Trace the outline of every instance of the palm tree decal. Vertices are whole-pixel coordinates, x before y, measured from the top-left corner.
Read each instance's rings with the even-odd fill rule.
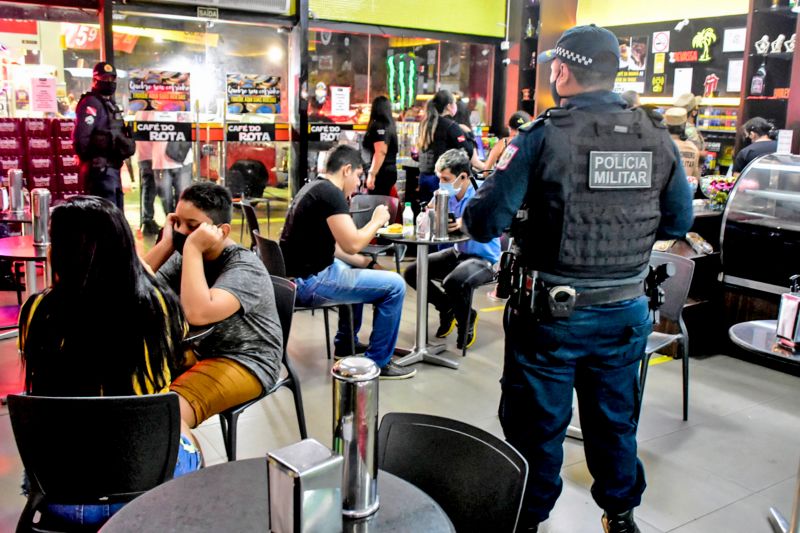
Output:
[[[709,48],[711,44],[717,41],[717,37],[713,28],[705,28],[696,34],[693,38],[691,43],[693,48],[702,48],[703,52],[698,60],[701,62],[707,62],[712,60]]]

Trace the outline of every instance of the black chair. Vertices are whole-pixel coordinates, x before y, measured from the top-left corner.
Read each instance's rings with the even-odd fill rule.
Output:
[[[256,251],[270,274],[282,278],[286,278],[286,272],[284,260],[281,248],[277,242],[262,236],[257,232],[253,232],[252,236],[256,244]],[[331,360],[331,348],[329,318],[328,312],[332,309],[338,309],[342,304],[327,304],[318,306],[295,306],[295,311],[311,311],[313,315],[315,310],[319,309],[323,312],[326,342],[327,358]],[[351,325],[350,331],[353,331],[352,320],[352,312],[350,313]],[[351,353],[355,352],[354,339]]]
[[[494,269],[492,279],[483,284],[474,287],[470,290],[468,300],[467,313],[469,313],[472,307],[474,296],[474,292],[476,289],[496,283],[499,272]],[[507,251],[511,245],[510,237],[507,233],[503,233],[500,237],[501,249],[502,252]],[[468,328],[463,328],[460,341],[462,345],[462,357],[466,357],[466,352],[468,347],[466,341],[466,337],[468,333]],[[465,325],[469,320],[469,314],[465,318]]]
[[[17,525],[17,531],[81,530],[81,528],[62,523],[46,513],[46,504],[97,504],[124,503],[172,478],[177,459],[180,430],[179,397],[174,393],[141,396],[68,398],[8,395],[8,403],[10,418],[18,450],[30,483],[30,495]],[[34,523],[37,511],[41,513],[41,521]]]
[[[649,364],[652,354],[676,342],[678,347],[678,356],[682,361],[683,411],[683,420],[688,421],[689,341],[688,332],[682,316],[682,312],[687,300],[695,263],[690,259],[670,253],[654,251],[651,255],[650,264],[654,266],[666,263],[672,263],[676,269],[675,275],[669,278],[661,285],[665,293],[664,303],[659,310],[661,323],[670,322],[677,325],[680,333],[674,334],[655,332],[650,334],[647,341],[646,352],[640,368],[640,405],[643,397]]]
[[[223,438],[227,456],[229,461],[236,461],[237,431],[238,416],[246,409],[282,387],[288,388],[293,395],[300,434],[302,439],[307,439],[307,433],[299,379],[288,358],[287,345],[291,328],[295,297],[295,285],[290,281],[273,275],[271,278],[274,290],[277,309],[283,333],[283,347],[282,362],[288,374],[276,382],[268,391],[264,391],[260,396],[249,401],[229,409],[219,414]]]
[[[397,198],[389,196],[379,195],[356,195],[351,200],[351,209],[357,211],[352,214],[354,222],[359,229],[371,220],[374,209],[379,205],[385,205],[389,208],[390,223],[394,222],[397,218],[399,202]],[[376,261],[379,255],[386,254],[389,250],[393,250],[397,274],[401,272],[400,263],[402,253],[399,245],[395,241],[388,244],[367,245],[360,253],[369,256]]]
[[[380,468],[406,480],[421,489],[436,501],[449,517],[458,532],[511,532],[515,529],[520,511],[527,478],[528,465],[524,458],[508,443],[480,429],[458,421],[429,415],[408,413],[388,413],[382,418],[378,441],[378,463]]]
[[[250,249],[255,251],[256,245],[252,236],[253,232],[255,231],[260,233],[259,223],[255,209],[249,200],[242,200],[240,207],[242,211],[243,222],[246,222],[247,228],[251,241]],[[243,237],[240,230],[240,242]],[[242,228],[244,228],[244,224],[242,224]]]

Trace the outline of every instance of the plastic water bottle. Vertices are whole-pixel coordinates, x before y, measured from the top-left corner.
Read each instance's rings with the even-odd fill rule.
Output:
[[[430,218],[427,210],[421,210],[417,216],[416,229],[417,240],[430,240],[431,236],[430,231]]]
[[[402,234],[404,238],[413,238],[414,234],[414,217],[410,202],[406,202],[402,217],[402,228],[403,226]]]

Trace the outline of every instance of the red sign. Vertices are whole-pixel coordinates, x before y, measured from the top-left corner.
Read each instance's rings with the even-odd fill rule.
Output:
[[[698,62],[698,50],[690,50],[687,51],[670,52],[670,63],[681,63]]]
[[[102,36],[99,27],[90,25],[76,24],[63,24],[63,35],[66,48],[78,50],[100,50]],[[138,40],[139,36],[114,32],[113,35],[113,44],[114,50],[127,53],[132,53]]]
[[[21,34],[36,35],[38,32],[37,21],[33,20],[23,20],[0,18],[0,33],[10,33]]]

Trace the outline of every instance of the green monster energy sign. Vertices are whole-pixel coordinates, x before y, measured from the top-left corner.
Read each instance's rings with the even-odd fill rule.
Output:
[[[416,61],[416,56],[412,53],[404,54],[395,54],[387,56],[387,82],[389,97],[393,107],[397,111],[402,111],[412,106],[416,99],[417,74]]]

